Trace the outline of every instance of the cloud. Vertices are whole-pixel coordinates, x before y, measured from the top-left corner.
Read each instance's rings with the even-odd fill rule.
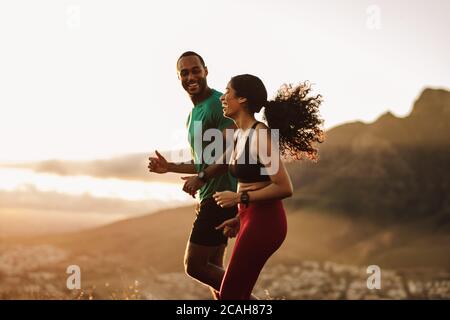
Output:
[[[31,169],[37,172],[46,173],[51,173],[65,176],[84,175],[101,178],[113,178],[151,182],[180,183],[180,175],[172,173],[162,174],[150,173],[148,170],[148,160],[149,156],[154,156],[154,153],[136,153],[115,157],[108,159],[99,159],[88,161],[79,161],[59,160],[55,159],[37,162],[10,164],[4,164],[3,167],[26,168]],[[162,153],[170,162],[171,156],[176,153],[167,152]],[[177,152],[186,154],[185,150]]]
[[[155,200],[144,200],[132,201],[114,198],[102,198],[94,197],[87,193],[80,195],[70,195],[53,191],[44,192],[39,190],[33,185],[26,185],[17,190],[9,191],[0,191],[0,208],[14,208],[31,209],[39,211],[46,210],[75,213],[114,214],[120,214],[125,216],[129,216],[143,214],[160,209],[161,208],[171,206],[167,202]]]

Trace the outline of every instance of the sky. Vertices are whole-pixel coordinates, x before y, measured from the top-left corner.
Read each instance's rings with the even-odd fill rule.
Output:
[[[155,1],[45,0],[38,1],[6,0],[0,2],[0,162],[31,161],[54,158],[63,159],[82,159],[103,158],[122,154],[187,147],[187,139],[184,125],[192,104],[180,85],[175,69],[177,57],[184,51],[193,50],[202,55],[209,69],[208,83],[213,88],[223,90],[231,76],[249,72],[260,77],[272,96],[282,83],[296,83],[307,80],[313,84],[314,92],[322,94],[324,99],[321,111],[326,130],[349,121],[371,122],[388,110],[401,118],[409,113],[414,101],[425,87],[450,88],[450,43],[448,39],[450,2],[445,0],[412,1],[318,0],[314,1],[276,0]]]

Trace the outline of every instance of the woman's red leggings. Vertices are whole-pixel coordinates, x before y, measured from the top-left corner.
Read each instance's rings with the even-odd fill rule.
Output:
[[[247,209],[244,205],[239,204],[240,228],[231,258],[223,279],[220,290],[220,299],[225,300],[246,300],[250,299],[253,288],[264,265],[269,258],[281,245],[286,237],[287,229],[286,215],[281,200],[268,200],[251,203]]]

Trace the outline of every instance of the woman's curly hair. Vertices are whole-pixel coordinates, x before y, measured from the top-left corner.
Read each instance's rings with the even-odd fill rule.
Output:
[[[319,112],[319,108],[322,102],[322,95],[310,95],[311,89],[310,83],[306,81],[297,85],[285,84],[281,86],[273,100],[267,101],[267,92],[262,82],[258,77],[246,74],[233,77],[231,80],[231,85],[236,92],[237,96],[247,98],[249,111],[253,113],[260,111],[262,107],[265,107],[263,119],[267,121],[268,128],[279,130],[279,138],[281,155],[285,157],[300,160],[306,157],[313,161],[318,161],[318,150],[312,145],[315,143],[322,143],[324,140],[324,132],[322,128],[323,121],[320,116]]]
[[[274,100],[269,101],[265,107],[264,118],[267,122],[269,127],[279,129],[280,139],[280,148],[282,155],[291,157],[295,159],[301,159],[305,156],[313,161],[317,161],[318,157],[318,150],[314,148],[313,143],[322,143],[324,140],[324,132],[322,128],[323,121],[320,117],[319,112],[319,108],[322,102],[322,95],[310,96],[311,86],[309,82],[303,82],[296,86],[284,84],[278,91]]]

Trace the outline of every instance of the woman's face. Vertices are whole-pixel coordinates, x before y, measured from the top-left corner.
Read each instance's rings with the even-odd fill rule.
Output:
[[[241,103],[242,98],[240,98],[236,97],[235,91],[232,87],[230,82],[229,82],[226,88],[225,92],[220,98],[220,100],[222,104],[224,116],[229,118],[233,118],[241,109],[242,108]]]

